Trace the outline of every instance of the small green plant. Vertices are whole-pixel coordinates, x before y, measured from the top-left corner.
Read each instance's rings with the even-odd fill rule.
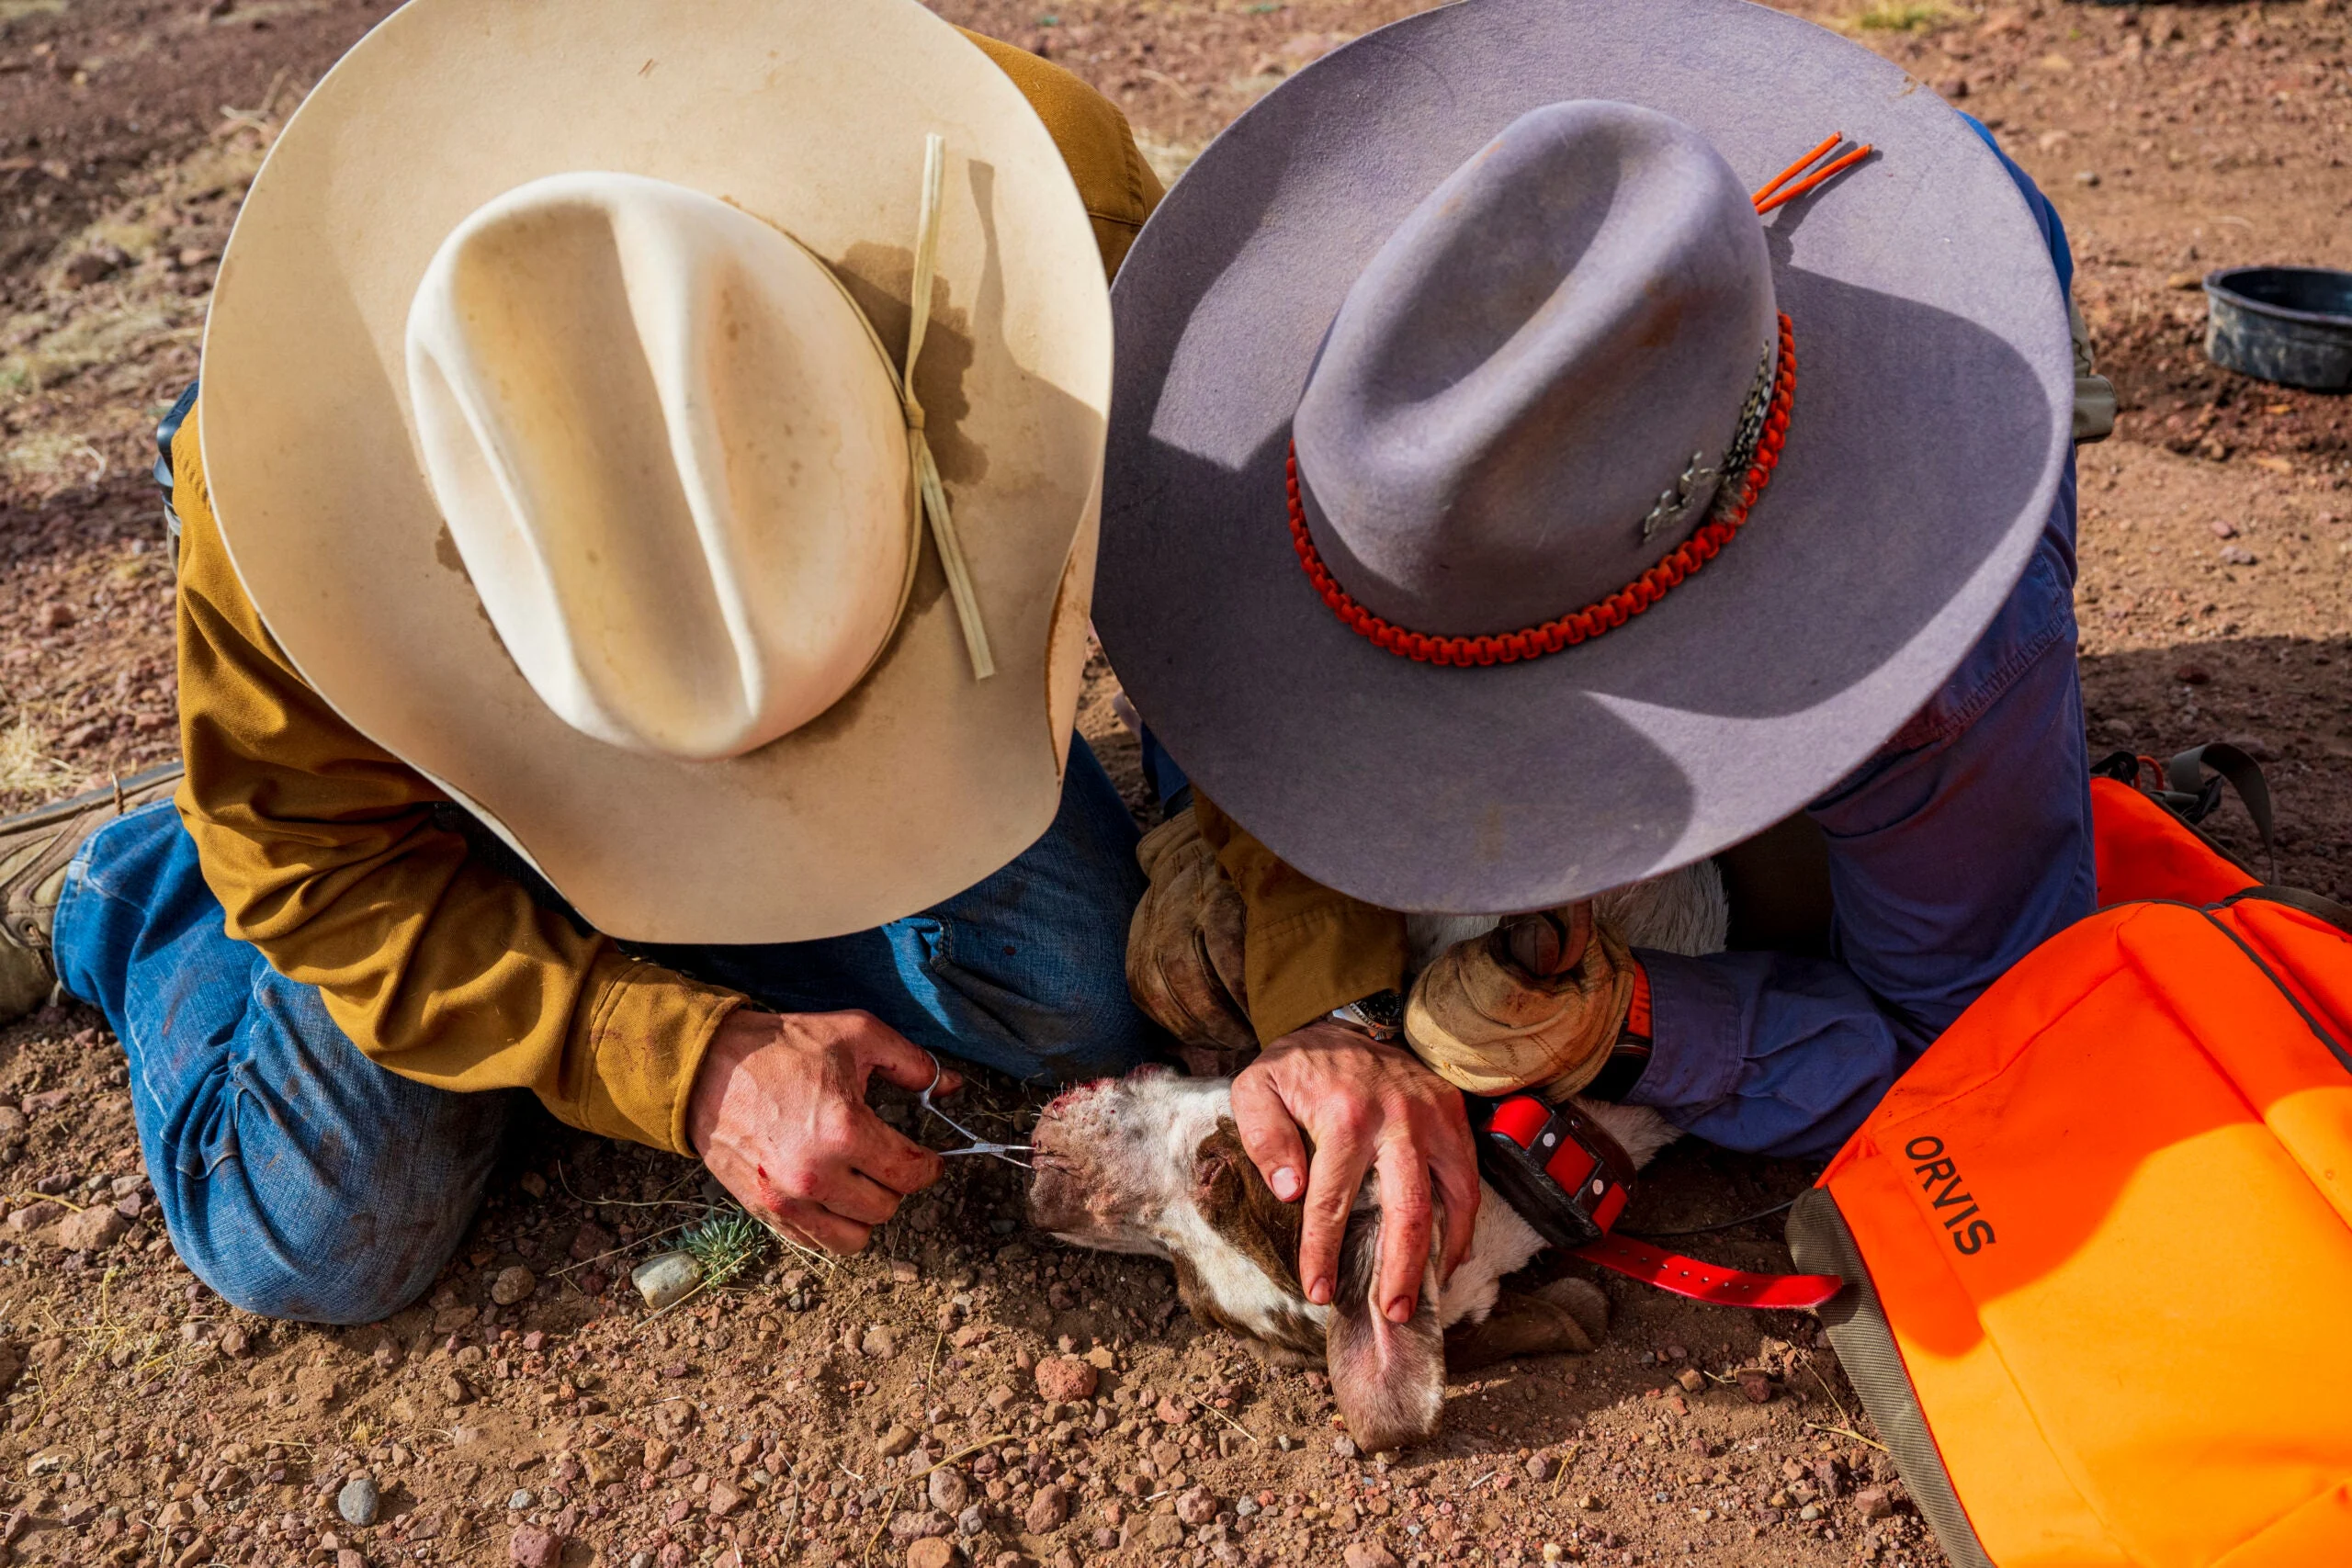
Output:
[[[1952,13],[1946,6],[1928,0],[1911,0],[1907,3],[1891,3],[1887,0],[1879,0],[1859,17],[1858,26],[1871,30],[1916,31],[1933,28],[1950,19]]]
[[[729,1210],[695,1224],[681,1233],[679,1246],[701,1265],[703,1288],[717,1289],[737,1279],[764,1258],[773,1242],[768,1229],[741,1210]]]

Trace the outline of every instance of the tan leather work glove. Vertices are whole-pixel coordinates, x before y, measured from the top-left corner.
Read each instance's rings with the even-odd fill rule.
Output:
[[[1144,836],[1136,854],[1149,885],[1131,920],[1125,971],[1131,994],[1141,1010],[1174,1036],[1186,1066],[1199,1076],[1226,1076],[1238,1069],[1258,1049],[1257,1035],[1247,1012],[1244,963],[1245,906],[1200,833],[1193,812],[1185,809]]]
[[[1492,931],[1457,943],[1444,951],[1416,980],[1407,1005],[1404,1027],[1409,1047],[1438,1075],[1464,1092],[1490,1098],[1529,1089],[1556,1103],[1588,1086],[1604,1066],[1623,1031],[1633,1001],[1635,973],[1628,946],[1585,905],[1511,918]]]

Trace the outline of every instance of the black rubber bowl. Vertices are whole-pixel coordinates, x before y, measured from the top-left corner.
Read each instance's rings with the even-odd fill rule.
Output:
[[[2203,282],[2209,299],[2208,357],[2217,365],[2275,383],[2331,392],[2352,389],[2352,273],[2317,268],[2284,267],[2243,267],[2214,271]]]

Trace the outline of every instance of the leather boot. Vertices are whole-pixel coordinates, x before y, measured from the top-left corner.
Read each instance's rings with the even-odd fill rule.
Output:
[[[0,820],[0,1024],[10,1022],[43,1006],[53,994],[56,979],[51,953],[54,916],[70,861],[91,833],[126,812],[171,794],[185,772],[176,760],[74,796]]]

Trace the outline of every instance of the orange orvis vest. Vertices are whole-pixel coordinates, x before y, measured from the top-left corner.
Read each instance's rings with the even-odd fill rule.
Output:
[[[1946,1552],[1958,1568],[2307,1568],[2352,1563],[2352,912],[2314,896],[2264,886],[2132,784],[2094,779],[2100,911],[2049,941],[1984,994],[1897,1084],[1795,1208],[1789,1240],[1801,1267],[1855,1282],[1822,1313],[1832,1342]]]

